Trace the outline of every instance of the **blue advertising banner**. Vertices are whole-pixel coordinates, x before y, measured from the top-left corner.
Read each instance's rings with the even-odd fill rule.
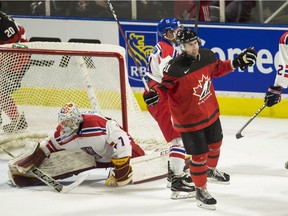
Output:
[[[212,49],[220,60],[233,59],[239,53],[246,48],[253,46],[256,50],[258,54],[257,58],[257,62],[254,66],[244,70],[236,69],[231,73],[223,77],[213,79],[215,90],[222,91],[228,91],[260,93],[266,92],[268,86],[274,82],[277,65],[278,43],[280,36],[286,31],[288,31],[288,27],[270,27],[246,25],[239,25],[235,26],[227,25],[209,25],[205,24],[198,27],[198,33],[203,42],[203,47]],[[128,42],[133,52],[140,67],[141,73],[145,76],[148,55],[152,52],[154,45],[158,42],[158,38],[156,28],[156,23],[130,23],[121,25],[125,33]],[[129,82],[132,87],[144,87],[139,75],[137,69],[133,60],[127,51],[128,71]],[[127,48],[124,40],[120,33],[120,45]],[[186,25],[192,28],[192,25]]]

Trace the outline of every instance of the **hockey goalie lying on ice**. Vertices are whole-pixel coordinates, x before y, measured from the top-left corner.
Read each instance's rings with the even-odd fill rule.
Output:
[[[40,143],[34,143],[33,148],[19,156],[9,161],[9,178],[13,185],[18,186],[33,186],[43,184],[40,180],[36,179],[33,175],[29,174],[29,170],[34,166],[38,167],[49,175],[56,179],[63,179],[87,170],[97,168],[105,168],[112,167],[106,182],[106,186],[123,186],[129,184],[132,180],[133,174],[132,167],[130,163],[130,158],[143,156],[144,152],[124,130],[120,127],[116,121],[102,116],[96,113],[80,113],[76,106],[72,103],[67,103],[58,114],[58,118],[59,124],[53,134]]]

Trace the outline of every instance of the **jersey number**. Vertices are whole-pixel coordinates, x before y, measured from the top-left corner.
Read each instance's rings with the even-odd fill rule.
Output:
[[[169,63],[167,64],[166,65],[163,69],[163,72],[168,73],[168,71],[171,65]]]
[[[288,77],[288,65],[286,65],[285,69],[283,65],[279,65],[278,67],[277,74],[281,76],[282,76],[283,72],[284,73],[284,77]]]
[[[11,27],[9,27],[9,28],[4,31],[4,32],[7,36],[8,38],[12,37],[15,33],[15,30]]]
[[[125,143],[122,137],[120,137],[117,139],[121,141],[121,145],[124,146],[125,146]]]

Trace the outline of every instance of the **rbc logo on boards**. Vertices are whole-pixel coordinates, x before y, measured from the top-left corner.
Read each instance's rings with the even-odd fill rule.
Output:
[[[157,42],[157,33],[154,31],[145,32],[137,31],[133,30],[135,31],[126,31],[125,34],[128,43],[133,54],[130,53],[128,48],[123,40],[121,41],[120,39],[120,43],[122,46],[124,45],[127,51],[126,58],[127,60],[128,76],[130,84],[133,87],[143,87],[143,85],[139,72],[142,74],[145,79],[146,77],[146,67],[148,63],[148,58],[150,54],[153,50],[154,46]],[[134,60],[135,60],[139,67],[140,72],[137,67],[135,64]],[[124,42],[124,44],[121,44],[121,42]],[[134,54],[134,58],[133,60],[133,56]]]

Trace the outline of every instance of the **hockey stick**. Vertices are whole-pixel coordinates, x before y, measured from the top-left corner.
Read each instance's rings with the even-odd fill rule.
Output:
[[[38,168],[34,166],[32,166],[28,173],[31,174],[41,181],[55,190],[60,193],[67,193],[75,188],[79,185],[88,177],[88,173],[85,175],[84,175],[71,184],[67,185],[68,186],[63,185],[48,175]],[[4,148],[0,146],[0,149],[4,151],[6,153],[13,158],[15,158],[15,156],[10,152]]]
[[[62,193],[67,193],[75,188],[83,182],[89,175],[88,173],[82,176],[72,183],[68,185],[67,186],[63,185],[41,170],[36,167],[33,166],[29,171],[29,173],[33,175],[44,183],[57,191],[57,192]]]
[[[138,75],[140,76],[146,90],[149,91],[149,88],[143,75],[141,72],[139,65],[136,60],[135,57],[135,56],[128,42],[124,32],[117,17],[116,13],[110,0],[107,0],[107,2],[114,18],[118,25],[118,27],[125,42],[127,46],[128,52],[131,56],[138,71]]]
[[[194,27],[194,31],[197,35],[198,30],[198,26],[199,16],[200,4],[200,0],[196,0],[196,7],[195,22]]]
[[[266,104],[263,104],[261,108],[259,108],[259,109],[247,122],[236,134],[236,138],[239,139],[243,137],[244,136],[240,133],[250,124],[251,121],[255,119],[266,106]]]

